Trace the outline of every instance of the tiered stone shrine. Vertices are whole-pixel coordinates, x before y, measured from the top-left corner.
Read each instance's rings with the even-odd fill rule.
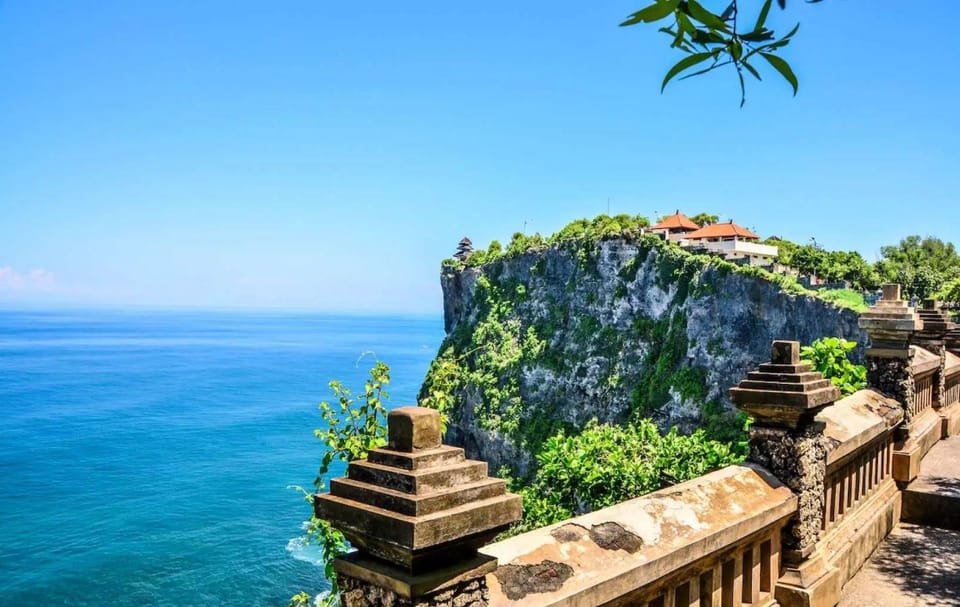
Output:
[[[341,531],[358,551],[334,561],[345,607],[372,607],[380,604],[445,606],[449,597],[455,594],[463,607],[484,604],[486,591],[484,576],[497,568],[496,559],[479,554],[477,550],[521,517],[521,499],[507,492],[504,480],[487,477],[487,463],[465,459],[463,449],[441,445],[441,418],[436,410],[408,406],[388,413],[388,447],[371,451],[367,459],[349,463],[346,478],[332,480],[329,494],[315,496],[315,514]]]

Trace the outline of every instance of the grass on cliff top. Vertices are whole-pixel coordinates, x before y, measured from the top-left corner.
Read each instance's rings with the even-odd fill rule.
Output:
[[[836,289],[834,290],[822,290],[817,293],[818,297],[839,307],[853,310],[859,313],[864,312],[870,308],[865,302],[863,294],[857,291],[849,289]]]
[[[867,309],[862,296],[851,290],[836,290],[816,291],[805,288],[792,277],[773,273],[758,267],[737,265],[715,256],[693,253],[672,242],[666,241],[653,234],[642,234],[642,229],[650,226],[649,219],[640,215],[632,216],[625,214],[613,216],[602,214],[592,219],[579,219],[572,222],[556,233],[545,238],[538,233],[529,236],[519,232],[514,234],[506,249],[497,241],[492,241],[488,249],[477,249],[465,260],[447,259],[442,262],[442,266],[457,269],[484,266],[500,260],[509,259],[523,254],[539,252],[552,247],[572,246],[577,247],[592,245],[604,240],[621,239],[655,249],[679,261],[698,263],[703,267],[712,266],[720,270],[751,276],[773,283],[789,294],[816,297],[839,307],[861,312]]]

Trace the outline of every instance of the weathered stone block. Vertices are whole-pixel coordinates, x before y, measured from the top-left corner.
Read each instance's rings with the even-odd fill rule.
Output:
[[[775,364],[799,365],[800,361],[800,343],[797,341],[778,340],[773,342],[772,349],[772,357],[771,362]]]
[[[424,407],[403,407],[391,411],[388,415],[388,424],[389,444],[390,448],[397,451],[408,452],[419,450],[434,449],[441,446],[441,419],[438,411]]]

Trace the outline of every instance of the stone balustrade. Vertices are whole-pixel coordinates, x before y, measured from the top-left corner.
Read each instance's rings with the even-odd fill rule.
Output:
[[[827,467],[821,527],[825,531],[830,531],[846,518],[854,514],[880,488],[888,481],[892,481],[892,459],[894,447],[894,431],[904,418],[900,404],[874,390],[863,390],[838,401],[818,415],[818,420],[825,423],[825,435],[828,441]]]
[[[910,419],[918,418],[928,410],[939,404],[938,394],[939,390],[935,389],[939,384],[941,363],[941,357],[929,351],[919,347],[914,347],[912,363],[909,369],[913,381],[915,398],[910,405]]]
[[[484,552],[499,558],[499,568],[488,577],[491,607],[542,607],[620,605],[689,607],[759,605],[770,604],[779,574],[782,531],[797,508],[797,499],[790,490],[763,468],[753,464],[725,468],[693,480],[485,547]]]
[[[895,434],[903,419],[903,409],[899,403],[874,390],[866,389],[842,399],[820,413],[817,419],[824,423],[828,446],[824,501],[821,518],[822,534],[819,546],[836,575],[841,586],[851,578],[892,528],[900,513],[900,494],[893,477],[893,455],[895,447]]]
[[[946,356],[945,367],[945,392],[943,406],[944,408],[956,405],[960,402],[960,357],[952,353],[948,352]],[[956,433],[952,431],[950,434]]]

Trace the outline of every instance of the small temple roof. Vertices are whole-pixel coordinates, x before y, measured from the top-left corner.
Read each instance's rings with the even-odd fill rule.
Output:
[[[732,220],[727,223],[721,223],[705,226],[690,234],[686,235],[686,239],[701,239],[731,237],[737,237],[755,239],[759,239],[758,235],[747,229],[736,224]]]
[[[666,217],[660,222],[651,228],[651,230],[666,229],[678,229],[692,232],[700,229],[701,228],[678,210],[674,214]]]

